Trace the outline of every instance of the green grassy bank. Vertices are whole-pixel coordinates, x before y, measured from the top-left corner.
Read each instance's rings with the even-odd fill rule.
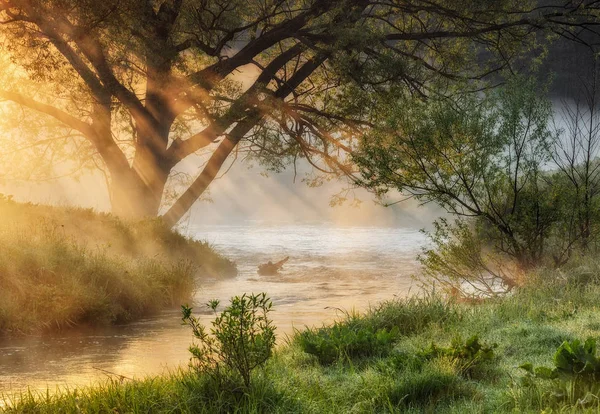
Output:
[[[94,325],[126,322],[149,314],[167,306],[178,306],[188,300],[194,289],[196,274],[219,276],[234,274],[236,270],[234,264],[214,251],[207,243],[191,240],[169,229],[158,220],[125,221],[108,214],[100,214],[88,209],[67,208],[18,203],[2,197],[0,201],[0,335],[37,332],[87,324]]]
[[[168,376],[152,378],[142,381],[108,382],[93,388],[53,395],[23,395],[17,400],[8,403],[7,412],[46,413],[97,412],[208,413],[245,412],[268,413],[347,413],[418,412],[447,413],[478,412],[599,412],[597,380],[587,384],[567,378],[563,380],[534,378],[518,366],[525,363],[552,367],[554,354],[564,341],[590,337],[600,338],[600,268],[594,263],[573,268],[565,273],[554,271],[541,272],[530,285],[522,288],[512,296],[477,304],[455,303],[433,296],[386,302],[363,315],[348,315],[332,326],[297,333],[279,348],[263,369],[254,370],[252,386],[248,389],[216,381],[212,377],[184,370]],[[469,341],[476,334],[479,339]]]

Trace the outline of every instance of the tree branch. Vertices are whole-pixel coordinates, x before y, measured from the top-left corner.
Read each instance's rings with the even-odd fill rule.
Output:
[[[45,104],[15,92],[0,90],[0,97],[39,112],[50,116],[61,122],[66,126],[80,132],[87,138],[93,141],[95,138],[95,133],[91,125],[76,118],[66,112],[59,109],[51,105]]]
[[[168,156],[175,164],[189,155],[208,145],[213,142],[221,135],[249,108],[256,102],[256,97],[257,93],[265,89],[268,84],[282,67],[305,50],[304,44],[296,44],[283,53],[279,55],[264,69],[251,87],[239,98],[232,105],[227,113],[200,132],[191,137],[186,140],[178,140],[174,141],[168,151]]]

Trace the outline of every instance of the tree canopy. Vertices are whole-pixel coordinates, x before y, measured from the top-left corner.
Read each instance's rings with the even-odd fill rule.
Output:
[[[0,61],[5,69],[0,78],[0,98],[25,109],[20,116],[40,115],[27,123],[39,132],[23,138],[27,148],[36,148],[44,154],[59,152],[106,173],[114,211],[119,214],[157,215],[166,198],[165,193],[181,164],[193,164],[197,171],[163,216],[169,224],[175,224],[208,187],[228,160],[240,156],[255,157],[268,168],[279,169],[299,159],[307,159],[317,171],[351,175],[355,172],[348,154],[354,150],[355,139],[379,120],[379,103],[399,94],[419,99],[434,94],[449,94],[456,81],[474,90],[482,86],[477,82],[499,71],[516,69],[525,51],[541,52],[539,30],[584,42],[582,33],[593,32],[597,26],[598,1],[546,2],[507,0],[401,0],[379,1],[357,0],[104,0],[0,0]]]

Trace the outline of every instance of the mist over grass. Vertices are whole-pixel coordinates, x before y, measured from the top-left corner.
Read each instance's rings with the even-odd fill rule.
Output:
[[[103,325],[127,322],[171,306],[178,306],[189,301],[194,290],[196,276],[207,278],[222,277],[236,274],[235,264],[217,253],[205,242],[195,241],[169,229],[157,219],[142,221],[127,221],[108,214],[98,214],[92,210],[17,203],[3,197],[0,201],[0,309],[0,334],[35,333],[80,325]]]
[[[133,381],[116,378],[93,387],[55,393],[26,393],[6,401],[8,413],[33,412],[38,413],[77,412],[288,413],[338,413],[433,412],[437,413],[488,412],[597,412],[600,407],[597,400],[590,399],[584,404],[576,398],[551,399],[555,383],[542,381],[527,385],[524,381],[526,372],[518,367],[526,361],[535,365],[551,365],[555,351],[566,340],[600,336],[598,317],[598,298],[600,294],[600,266],[592,259],[563,271],[539,270],[531,275],[532,283],[517,290],[511,295],[476,303],[458,302],[434,295],[384,302],[361,315],[350,313],[332,325],[316,329],[299,331],[280,347],[264,368],[253,372],[252,387],[246,389],[221,385],[208,375],[183,368],[168,375]],[[319,337],[333,347],[333,357],[323,361],[318,354],[328,350],[322,346],[316,351],[306,346],[307,339],[319,342]],[[468,353],[468,339],[477,336],[480,344],[494,351],[483,358],[475,351]],[[386,336],[380,333],[394,331],[394,335]]]

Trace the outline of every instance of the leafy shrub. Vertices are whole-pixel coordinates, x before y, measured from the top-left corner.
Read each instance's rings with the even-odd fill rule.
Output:
[[[592,338],[588,338],[584,343],[579,340],[566,341],[561,344],[555,353],[553,360],[554,367],[535,367],[530,363],[524,363],[519,367],[528,373],[522,380],[522,386],[531,389],[536,389],[540,386],[535,380],[551,380],[551,387],[543,393],[543,398],[553,405],[560,403],[585,407],[599,402],[597,397],[600,392],[600,358],[597,354],[597,342]]]
[[[534,368],[531,363],[522,364],[520,367],[535,377],[546,379],[559,379],[557,378],[571,379],[577,377],[591,381],[597,381],[600,377],[600,359],[597,355],[597,346],[596,341],[592,338],[588,338],[583,344],[580,340],[567,341],[563,342],[557,350],[554,356],[554,368],[544,367],[540,367]]]
[[[436,412],[434,407],[443,400],[449,398],[455,399],[464,396],[469,396],[470,391],[461,381],[460,377],[437,366],[433,365],[424,367],[424,369],[414,372],[409,372],[402,376],[387,393],[387,404],[385,404],[385,408],[392,412],[405,412],[407,407],[416,408],[421,408],[416,412]]]
[[[399,337],[399,329],[395,327],[391,329],[375,329],[359,324],[337,322],[333,326],[316,329],[308,329],[300,333],[297,338],[304,352],[317,356],[320,364],[327,365],[339,360],[360,357],[367,357],[386,354],[391,349],[393,342]]]
[[[458,363],[459,372],[464,375],[470,376],[477,367],[483,362],[488,361],[494,358],[494,349],[498,345],[494,344],[490,345],[480,342],[479,337],[475,335],[467,339],[464,343],[460,337],[455,337],[449,347],[439,347],[433,343],[426,349],[422,351],[420,355],[426,359],[440,357],[446,357]]]
[[[189,348],[196,368],[202,372],[207,372],[219,379],[228,378],[232,375],[240,377],[246,387],[250,387],[251,381],[251,373],[255,368],[264,364],[272,354],[275,341],[275,328],[268,316],[273,304],[264,292],[257,295],[243,295],[232,298],[229,306],[224,309],[220,315],[217,314],[218,300],[212,300],[206,305],[212,309],[216,316],[209,334],[199,320],[192,315],[192,308],[182,305],[183,321],[192,328],[194,337],[199,340],[199,344],[194,344]]]

